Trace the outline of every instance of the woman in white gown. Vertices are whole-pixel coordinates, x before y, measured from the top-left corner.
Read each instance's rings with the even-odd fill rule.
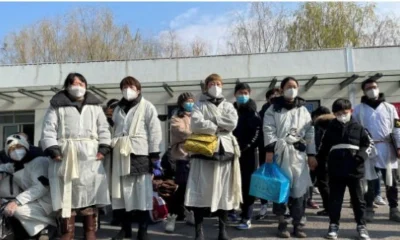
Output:
[[[277,155],[277,162],[280,166],[283,172],[290,178],[291,182],[289,205],[294,227],[294,235],[299,238],[305,238],[307,237],[300,223],[300,221],[304,214],[304,197],[307,190],[312,185],[309,171],[314,169],[317,164],[315,157],[316,152],[314,138],[314,128],[312,124],[311,116],[304,104],[305,100],[297,96],[299,86],[297,80],[291,77],[287,77],[281,83],[281,88],[283,96],[276,98],[273,103],[265,113],[263,126],[264,138],[264,142],[266,153],[266,162],[272,163],[274,154]],[[278,236],[282,238],[289,238],[290,234],[287,229],[287,223],[284,218],[284,214],[286,210],[286,204],[275,204],[275,212],[279,219]]]
[[[53,209],[60,213],[62,240],[74,240],[75,222],[75,215],[80,213],[84,218],[83,222],[86,240],[92,240],[96,239],[98,208],[103,207],[110,204],[110,200],[105,170],[102,161],[110,150],[111,137],[108,124],[99,99],[86,90],[87,86],[87,80],[79,73],[70,73],[64,83],[64,90],[59,92],[51,99],[49,108],[44,118],[41,144],[46,154],[52,158],[49,164],[49,178]]]
[[[7,155],[12,159],[12,163],[0,164],[0,171],[13,174],[13,180],[23,191],[13,200],[9,202],[5,208],[4,213],[7,216],[17,220],[27,232],[21,232],[15,227],[20,224],[11,224],[14,229],[15,239],[26,239],[26,233],[30,236],[39,239],[46,236],[40,236],[41,231],[49,225],[56,226],[55,215],[52,214],[52,208],[49,188],[48,171],[49,158],[45,157],[34,157],[29,151],[29,145],[25,138],[17,134],[7,137],[5,150]]]
[[[206,78],[205,82],[206,88],[206,92],[201,96],[199,101],[194,105],[191,120],[191,129],[193,134],[201,134],[216,135],[218,138],[218,146],[211,158],[200,154],[192,154],[190,168],[185,199],[185,205],[193,209],[195,217],[195,228],[196,240],[203,240],[204,236],[202,224],[204,215],[204,208],[211,208],[212,213],[218,210],[219,224],[219,240],[228,240],[229,238],[226,232],[226,225],[228,211],[234,209],[238,209],[242,200],[240,167],[239,164],[240,150],[236,139],[232,133],[236,127],[238,119],[237,112],[232,103],[226,101],[222,93],[223,82],[221,77],[215,73]]]
[[[143,240],[148,239],[147,229],[149,222],[149,213],[153,208],[153,204],[152,167],[153,163],[159,159],[160,150],[160,146],[162,139],[162,133],[161,126],[156,109],[153,105],[142,96],[140,82],[135,78],[128,76],[121,81],[120,86],[123,96],[119,102],[113,113],[113,122],[114,132],[112,144],[113,148],[112,187],[112,204],[113,210],[122,209],[126,211],[121,220],[121,231],[112,239],[116,240],[132,237],[131,217],[132,211],[136,211],[139,221],[138,239]]]

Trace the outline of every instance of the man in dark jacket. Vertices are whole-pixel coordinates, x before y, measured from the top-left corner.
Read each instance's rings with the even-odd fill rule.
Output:
[[[234,104],[239,116],[237,126],[233,133],[237,139],[241,150],[240,165],[242,181],[242,185],[243,203],[241,207],[242,209],[242,221],[238,228],[239,229],[249,229],[251,226],[251,222],[255,198],[249,195],[251,176],[257,168],[258,165],[256,161],[256,149],[258,146],[258,140],[262,125],[261,119],[257,111],[256,103],[250,98],[251,89],[247,83],[238,83],[235,87],[235,93],[236,101]]]
[[[320,193],[322,200],[324,209],[316,213],[321,216],[328,216],[329,202],[329,187],[328,183],[329,179],[325,162],[323,163],[317,159],[318,163],[318,168],[314,171],[310,172],[313,180],[314,175],[316,178],[316,186]],[[312,117],[314,125],[315,131],[315,139],[316,149],[320,149],[319,148],[322,138],[330,123],[336,117],[332,114],[331,114],[329,109],[325,107],[321,106],[312,113]],[[312,189],[310,194],[312,197]]]
[[[37,146],[30,145],[29,150],[30,156],[32,156],[34,158],[42,156],[44,156],[42,149],[39,147],[35,147]],[[3,164],[11,162],[11,160],[7,155],[5,151],[6,150],[2,150],[1,152],[0,150],[0,164]],[[19,133],[15,133],[18,135],[25,138],[29,143],[29,141],[28,137],[25,133],[21,132]]]
[[[261,111],[259,113],[261,119],[262,125],[263,123],[265,113],[271,105],[274,98],[280,96],[280,89],[278,88],[274,88],[267,91],[265,96],[267,101],[262,107]],[[259,145],[258,149],[259,153],[259,164],[260,166],[265,163],[265,156],[266,154],[264,146],[264,142],[263,131],[260,131],[259,138]],[[266,200],[260,199],[261,203],[261,207],[258,217],[257,215],[257,219],[262,219],[266,216],[267,212],[268,201]]]
[[[346,185],[349,189],[353,210],[357,224],[357,231],[361,240],[370,240],[366,225],[365,213],[366,211],[366,204],[364,198],[364,192],[361,180],[364,178],[364,163],[368,158],[373,146],[373,143],[366,130],[359,124],[352,120],[351,114],[352,112],[352,106],[349,100],[345,99],[338,99],[333,103],[332,110],[336,117],[330,124],[323,137],[319,151],[317,155],[321,162],[326,159],[328,168],[330,193],[329,200],[330,205],[329,210],[330,224],[327,236],[328,239],[337,239],[340,217]]]

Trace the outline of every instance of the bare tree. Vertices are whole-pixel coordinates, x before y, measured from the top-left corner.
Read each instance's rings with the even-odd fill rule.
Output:
[[[288,19],[287,10],[284,9],[283,5],[279,3],[257,2],[251,4],[250,12],[243,14],[238,14],[235,22],[231,30],[230,38],[227,43],[229,51],[234,54],[243,53],[253,53],[272,52],[285,50],[287,38],[286,35],[286,28]]]
[[[392,15],[385,16],[381,15],[378,15],[368,23],[368,27],[364,31],[361,41],[360,45],[365,46],[379,46],[396,45],[400,45],[400,18]]]
[[[210,47],[208,43],[199,37],[194,38],[190,44],[189,49],[192,51],[187,55],[196,56],[203,56],[208,55]]]
[[[65,16],[42,20],[17,32],[11,33],[4,38],[0,61],[4,63],[27,63],[52,62],[113,60],[143,58],[159,56],[155,42],[149,39],[144,39],[139,31],[132,33],[130,29],[127,25],[119,25],[115,23],[113,14],[110,10],[97,8],[81,8],[71,12]]]

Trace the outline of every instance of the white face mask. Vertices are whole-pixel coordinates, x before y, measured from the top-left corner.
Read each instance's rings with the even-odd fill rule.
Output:
[[[124,88],[122,94],[123,92],[123,96],[127,101],[131,101],[137,98],[138,96],[138,95],[137,91],[132,89],[133,88]]]
[[[71,86],[68,91],[70,95],[76,98],[81,98],[85,95],[86,91],[87,90],[83,87],[79,86]]]
[[[24,149],[18,149],[11,151],[10,156],[10,158],[16,161],[20,161],[24,158],[26,154],[26,150]]]
[[[366,92],[366,96],[371,99],[375,99],[379,97],[379,89],[377,88],[375,89],[371,89]]]
[[[208,89],[208,91],[209,95],[213,97],[218,98],[221,96],[222,92],[222,88],[217,86],[212,86],[212,87]]]
[[[297,97],[298,93],[298,89],[296,88],[291,88],[284,91],[284,97],[288,99],[293,99]]]
[[[339,122],[344,123],[344,124],[349,122],[351,119],[351,113],[346,114],[340,115],[336,117]]]

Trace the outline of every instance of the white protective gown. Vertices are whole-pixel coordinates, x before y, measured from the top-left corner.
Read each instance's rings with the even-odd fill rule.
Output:
[[[221,132],[217,134],[219,143],[215,152],[217,153],[221,143],[226,153],[234,153],[235,157],[234,161],[225,161],[223,162],[193,158],[190,159],[190,169],[185,198],[185,205],[191,207],[210,207],[212,212],[219,210],[227,210],[238,209],[242,200],[240,167],[239,164],[240,150],[236,139],[231,133],[236,127],[238,119],[237,111],[232,104],[224,100],[217,106],[207,100],[207,96],[203,95],[200,100],[194,105],[191,120],[191,131],[195,134],[203,134],[216,135],[218,127],[223,128],[229,132]]]
[[[62,161],[57,161],[51,160],[49,164],[49,173],[50,187],[54,211],[62,210],[62,217],[65,218],[71,216],[71,209],[79,209],[93,206],[102,207],[110,204],[110,200],[106,176],[102,161],[96,158],[100,144],[106,145],[110,146],[111,140],[109,126],[102,108],[90,93],[87,93],[87,104],[83,106],[81,114],[75,106],[50,106],[45,116],[44,121],[41,143],[44,150],[52,146],[57,145],[61,147],[62,153]],[[67,102],[59,92],[53,99],[57,97]]]
[[[303,106],[298,107],[288,110],[284,108],[279,112],[274,111],[274,104],[265,112],[263,127],[264,137],[264,142],[265,146],[276,142],[275,149],[275,153],[277,156],[277,163],[285,174],[291,179],[291,188],[290,197],[297,198],[304,196],[308,189],[312,184],[309,172],[308,159],[307,154],[316,154],[314,135],[314,128],[312,124],[311,116],[307,109]],[[300,140],[304,140],[307,147],[306,152],[300,152],[295,149],[292,144]],[[292,132],[294,136],[290,135],[291,134]]]
[[[136,210],[145,211],[153,209],[153,196],[152,175],[148,173],[133,176],[129,175],[131,161],[130,154],[132,153],[136,155],[147,156],[151,153],[159,153],[162,136],[161,124],[158,118],[158,114],[154,105],[142,97],[139,103],[134,106],[126,113],[118,106],[114,111],[113,117],[114,127],[114,134],[112,143],[113,149],[112,184],[112,205],[113,209],[125,209],[128,211]]]
[[[390,135],[392,132],[397,142],[397,148],[400,148],[400,126],[396,127],[395,124],[395,120],[399,119],[398,114],[394,106],[390,103],[382,102],[375,110],[366,104],[362,103],[356,106],[353,113],[353,118],[368,130],[374,142],[376,148],[376,152],[375,156],[372,160],[376,167],[388,170],[386,178],[388,187],[392,185],[392,169],[398,169],[398,163],[395,151],[392,146]]]
[[[52,212],[51,200],[49,187],[42,184],[38,179],[40,176],[47,178],[48,174],[48,169],[49,159],[45,157],[38,157],[25,164],[23,169],[15,172],[13,163],[3,164],[0,165],[0,171],[8,172],[14,175],[14,182],[23,190],[16,198],[22,205],[18,207],[14,215],[15,218],[19,220],[24,228],[30,236],[35,236],[41,231],[49,225],[56,226],[55,216]]]

